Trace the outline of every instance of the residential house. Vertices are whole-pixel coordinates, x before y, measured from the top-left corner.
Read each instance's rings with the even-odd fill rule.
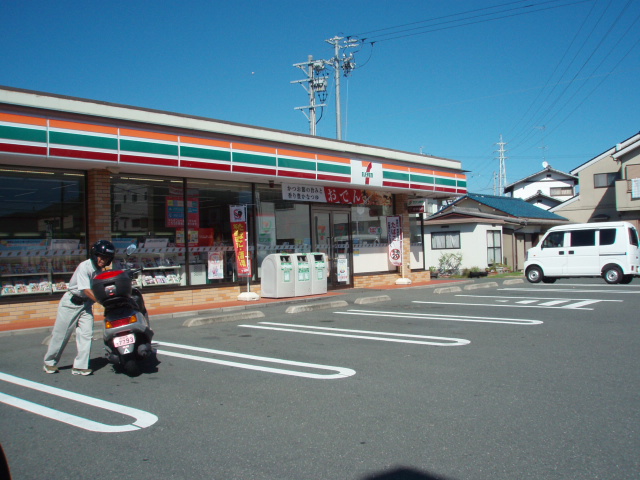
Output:
[[[543,162],[543,170],[528,176],[509,185],[504,188],[504,194],[513,198],[520,198],[531,204],[543,209],[548,210],[571,198],[575,195],[578,182],[578,177],[555,169],[545,162]]]
[[[552,226],[568,223],[568,219],[531,204],[519,198],[476,194],[467,194],[425,219],[423,228],[428,265],[439,266],[440,256],[444,253],[462,254],[461,268],[477,268],[483,269],[493,264],[504,264],[515,270],[521,270],[524,265],[526,251],[537,243],[539,235]]]
[[[640,226],[640,132],[611,148],[569,172],[578,177],[580,188],[579,194],[550,210],[569,219],[573,223],[581,223],[624,220],[633,223],[636,227]]]

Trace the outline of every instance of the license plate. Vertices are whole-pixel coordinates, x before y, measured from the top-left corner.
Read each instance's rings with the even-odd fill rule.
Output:
[[[131,334],[127,334],[122,336],[114,337],[114,344],[115,348],[124,346],[135,343],[135,335]]]

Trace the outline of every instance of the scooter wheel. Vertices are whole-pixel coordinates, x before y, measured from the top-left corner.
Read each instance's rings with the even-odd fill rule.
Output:
[[[132,377],[140,375],[140,371],[138,363],[133,359],[132,359],[125,361],[124,368],[124,372],[128,375]]]

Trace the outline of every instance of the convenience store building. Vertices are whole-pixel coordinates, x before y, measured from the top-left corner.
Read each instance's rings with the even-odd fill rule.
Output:
[[[467,194],[465,174],[459,161],[204,118],[0,86],[0,278],[2,285],[0,320],[55,318],[56,306],[76,265],[87,256],[87,246],[100,239],[111,239],[119,249],[115,264],[123,260],[122,250],[132,242],[139,247],[134,261],[144,267],[145,298],[149,307],[202,305],[212,301],[235,300],[247,287],[247,279],[237,277],[229,211],[230,206],[246,206],[251,274],[251,291],[260,294],[261,264],[265,256],[276,253],[325,252],[329,260],[328,289],[394,284],[401,277],[414,281],[429,279],[422,239],[422,214],[410,213],[410,205],[437,205],[440,199]],[[397,215],[402,218],[403,240],[402,267],[391,264],[387,240],[387,217]]]

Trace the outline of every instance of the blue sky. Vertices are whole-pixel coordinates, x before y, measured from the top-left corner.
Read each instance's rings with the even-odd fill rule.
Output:
[[[359,38],[362,44],[354,51],[356,69],[342,81],[343,140],[460,160],[468,173],[470,192],[493,193],[498,166],[497,143],[502,135],[505,142],[507,184],[541,170],[543,160],[565,173],[640,131],[640,0],[455,0],[446,2],[431,0],[351,0],[347,2],[182,0],[140,1],[3,0],[0,4],[1,31],[0,85],[169,111],[301,133],[309,133],[308,118],[293,108],[308,105],[308,96],[300,85],[290,83],[305,77],[293,64],[307,61],[307,56],[329,60],[334,48],[325,41],[336,36]],[[336,138],[334,96],[332,88],[316,130],[319,136]]]

